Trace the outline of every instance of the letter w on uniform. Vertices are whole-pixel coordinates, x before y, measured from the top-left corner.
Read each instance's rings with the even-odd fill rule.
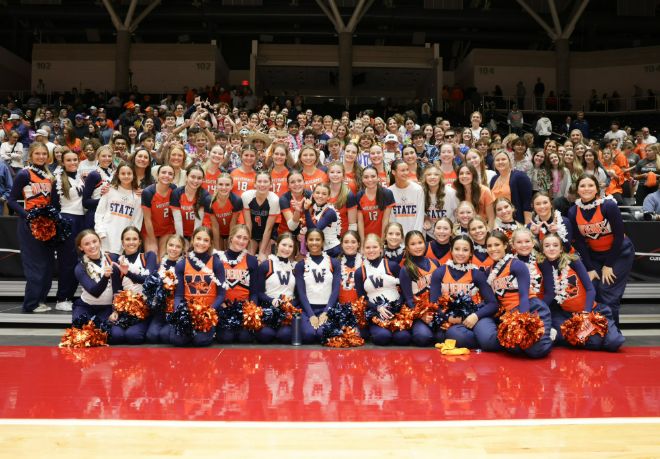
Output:
[[[384,281],[382,277],[378,276],[379,277],[375,277],[372,275],[370,275],[369,278],[375,288],[382,288],[384,284]]]
[[[315,269],[311,269],[314,278],[316,283],[319,283],[324,282],[325,278],[325,269],[318,271]]]
[[[288,285],[290,280],[290,276],[291,272],[290,271],[285,273],[279,272],[277,272],[277,275],[279,279],[281,285]]]

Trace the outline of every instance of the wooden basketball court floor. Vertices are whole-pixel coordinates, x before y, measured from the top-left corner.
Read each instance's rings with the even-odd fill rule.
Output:
[[[0,457],[97,458],[223,457],[254,458],[412,458],[429,457],[660,458],[660,347],[629,347],[616,354],[556,349],[547,358],[533,361],[504,354],[473,353],[467,356],[447,357],[432,349],[390,349],[250,348],[242,347],[191,349],[121,347],[72,350],[49,347],[9,346],[0,349]]]

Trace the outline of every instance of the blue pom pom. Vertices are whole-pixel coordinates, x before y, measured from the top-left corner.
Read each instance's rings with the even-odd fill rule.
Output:
[[[218,325],[221,329],[235,331],[239,330],[243,324],[243,301],[229,301],[224,303],[226,303],[226,307],[221,307],[218,312]]]
[[[263,305],[262,307],[263,313],[262,318],[262,322],[264,325],[273,329],[277,329],[280,327],[281,323],[284,318],[284,314],[279,307],[273,307],[269,302],[269,305]]]
[[[187,337],[195,336],[196,332],[193,325],[191,314],[186,301],[185,300],[180,302],[175,311],[167,316],[167,320],[171,325],[176,335]]]
[[[152,312],[157,313],[165,312],[169,291],[165,289],[163,280],[157,272],[147,276],[143,285],[143,293],[145,296],[147,305],[148,305]]]

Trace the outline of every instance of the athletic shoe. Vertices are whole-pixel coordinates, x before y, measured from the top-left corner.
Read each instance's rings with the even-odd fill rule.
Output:
[[[51,311],[51,308],[44,303],[39,303],[38,307],[31,312],[36,313],[42,313]]]
[[[553,343],[556,339],[557,335],[557,330],[555,328],[551,328],[550,335],[551,340]]]
[[[55,309],[61,311],[65,311],[69,312],[72,311],[72,302],[67,300],[63,300],[65,301],[58,301],[56,304]]]

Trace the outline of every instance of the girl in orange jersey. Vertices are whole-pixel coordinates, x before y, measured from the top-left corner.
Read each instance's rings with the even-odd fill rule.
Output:
[[[312,191],[317,183],[328,183],[328,178],[325,171],[317,167],[319,160],[319,153],[313,146],[303,146],[300,152],[297,166],[300,171],[301,169],[305,184],[305,189]]]
[[[369,150],[369,156],[371,164],[372,165],[368,166],[374,168],[377,172],[379,181],[381,186],[386,188],[390,186],[390,172],[384,161],[384,157],[382,147],[379,145],[373,145]]]
[[[224,149],[219,145],[215,145],[210,149],[208,160],[203,164],[204,174],[204,180],[201,186],[209,193],[210,197],[216,195],[217,185],[217,181],[222,173],[221,164],[224,159]]]
[[[426,256],[426,244],[424,236],[420,231],[414,230],[407,233],[405,239],[405,255],[403,259],[403,265],[399,277],[402,295],[407,306],[411,309],[415,309],[415,297],[429,291],[432,274],[439,266],[437,261]],[[428,314],[423,317],[414,321],[411,331],[413,344],[422,347],[430,346],[437,340],[429,324],[433,318],[432,314]]]
[[[543,302],[550,306],[552,317],[552,325],[556,335],[556,344],[571,346],[562,335],[561,325],[575,313],[588,313],[592,311],[598,312],[606,317],[608,323],[607,332],[603,338],[598,334],[588,337],[584,347],[590,350],[601,350],[614,351],[618,350],[625,340],[613,320],[611,310],[607,305],[596,303],[596,292],[584,264],[577,256],[568,254],[563,251],[563,243],[560,237],[555,233],[551,233],[545,236],[542,244],[544,261],[540,262],[540,267],[544,282],[544,295]]]
[[[361,173],[362,169],[357,161],[358,149],[357,145],[353,143],[350,143],[345,146],[343,156],[343,165],[345,173],[345,182],[353,194],[356,195],[361,186]]]
[[[208,228],[201,226],[193,231],[190,250],[184,258],[176,264],[175,271],[178,281],[175,293],[174,308],[178,307],[183,300],[189,301],[197,300],[211,306],[217,311],[221,308],[225,298],[225,269],[220,259],[213,255],[212,236],[211,232]],[[216,332],[215,327],[207,332],[198,331],[194,336],[182,336],[175,333],[172,326],[169,341],[176,346],[208,346],[212,344]]]
[[[177,188],[172,183],[174,175],[174,171],[172,167],[168,165],[158,166],[157,179],[157,183],[149,186],[142,192],[141,199],[143,214],[144,228],[146,232],[145,245],[145,251],[152,251],[158,253],[160,258],[165,254],[166,242],[171,234],[175,233],[174,223],[170,207],[171,192]]]
[[[575,249],[579,252],[597,291],[597,300],[611,308],[614,320],[618,327],[620,304],[634,260],[635,250],[631,241],[625,235],[621,212],[612,197],[599,198],[600,190],[598,181],[591,176],[584,175],[577,180],[577,193],[579,197],[569,211],[568,215],[573,231]]]
[[[187,238],[190,238],[197,227],[201,226],[206,213],[210,214],[211,210],[210,206],[211,200],[211,196],[201,187],[204,177],[204,173],[202,168],[197,165],[190,165],[187,170],[187,177],[185,186],[176,189],[171,193],[170,204],[176,233],[182,235]]]
[[[250,231],[245,225],[238,224],[231,228],[228,240],[228,249],[219,253],[218,257],[224,268],[226,279],[225,285],[226,289],[225,303],[221,307],[227,307],[229,302],[233,301],[244,302],[249,300],[256,303],[258,299],[258,291],[256,278],[258,267],[258,262],[256,257],[248,253],[247,249],[250,242]],[[237,340],[241,342],[249,342],[253,340],[253,334],[242,327],[239,331],[226,329],[219,323],[217,336],[220,343],[229,343]]]
[[[333,162],[328,165],[328,175],[330,183],[330,192],[329,203],[333,205],[336,211],[339,212],[341,221],[340,236],[350,229],[357,230],[357,203],[356,196],[350,190],[345,182],[344,166],[339,162]]]
[[[378,171],[374,168],[370,166],[364,169],[362,178],[363,180],[364,190],[360,191],[357,196],[358,204],[358,230],[361,240],[364,241],[364,237],[369,234],[375,234],[382,238],[385,226],[389,223],[390,214],[395,201],[392,193],[389,189],[382,187],[378,177]]]
[[[493,260],[488,255],[486,247],[487,236],[489,235],[486,221],[477,214],[470,222],[468,225],[469,235],[473,242],[474,248],[474,254],[472,259],[472,263],[484,272],[488,272],[493,264]]]
[[[350,230],[341,237],[341,246],[342,254],[338,257],[341,267],[341,282],[338,303],[349,303],[358,299],[357,291],[355,289],[355,271],[362,268],[362,256],[359,251],[360,247],[360,242],[359,235],[355,230]]]
[[[454,165],[455,158],[455,154],[453,145],[448,143],[443,143],[440,148],[440,165],[439,167],[442,173],[443,178],[443,182],[448,185],[452,185],[457,178],[457,174]]]
[[[446,216],[437,220],[433,228],[434,238],[429,241],[426,256],[426,257],[437,260],[440,264],[445,264],[451,257],[450,246],[450,242],[453,235],[453,222]]]
[[[272,166],[270,170],[270,174],[272,183],[272,190],[279,198],[288,191],[288,182],[287,180],[292,161],[287,144],[274,144],[273,148],[272,148],[271,161]]]
[[[245,145],[241,151],[241,165],[230,173],[234,182],[234,187],[232,191],[239,197],[246,191],[253,189],[257,174],[254,168],[256,160],[256,150],[250,145]]]
[[[545,329],[544,335],[532,346],[524,350],[517,348],[505,348],[511,352],[522,353],[532,358],[542,358],[550,352],[552,345],[550,334],[552,326],[550,312],[547,306],[535,296],[530,287],[530,272],[526,264],[511,254],[508,237],[502,232],[495,230],[489,236],[487,240],[487,247],[489,256],[495,263],[487,280],[495,295],[501,312],[506,313],[514,310],[524,314],[528,312],[538,315],[544,323]],[[500,347],[497,337],[497,333],[495,330],[488,346],[495,349]]]
[[[214,229],[214,247],[223,251],[226,247],[226,241],[231,228],[236,224],[243,208],[241,199],[232,192],[233,184],[233,180],[229,173],[222,172],[217,181],[216,193],[211,200],[211,212],[210,219],[215,220],[216,225],[206,223],[203,225]]]
[[[450,325],[445,334],[446,339],[455,339],[457,347],[461,347],[489,349],[487,347],[492,340],[493,331],[496,329],[493,317],[497,310],[497,302],[483,272],[470,263],[473,256],[473,247],[472,240],[466,235],[458,235],[453,238],[451,244],[451,259],[434,271],[431,278],[430,301],[435,303],[442,297],[449,299],[454,298],[458,295],[470,295],[477,304],[477,310],[466,317],[455,317],[450,314],[447,320]]]

